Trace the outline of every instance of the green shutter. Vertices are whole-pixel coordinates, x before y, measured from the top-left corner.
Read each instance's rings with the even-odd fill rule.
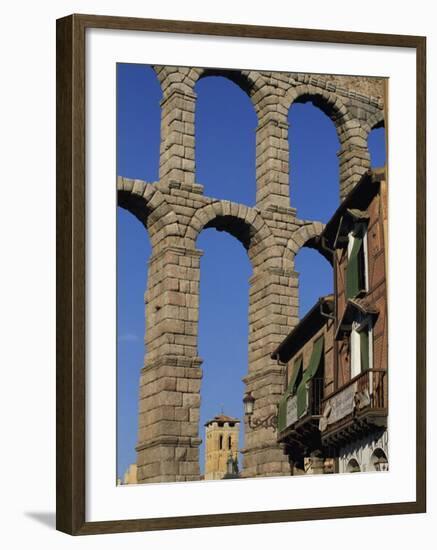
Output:
[[[297,390],[297,411],[298,417],[302,416],[308,408],[308,395],[307,384],[316,374],[320,364],[324,345],[324,337],[322,336],[314,342],[311,356],[309,364],[307,368],[304,372],[302,380]]]
[[[355,236],[351,252],[349,256],[346,272],[346,299],[354,298],[359,292],[361,289],[360,278],[360,269],[361,269],[359,257],[361,249],[363,245],[363,240],[362,236]]]
[[[293,371],[287,388],[283,396],[278,404],[278,431],[283,431],[286,427],[287,402],[288,398],[295,393],[296,388],[295,388],[298,377],[300,372],[302,368],[302,356],[301,356],[295,360],[293,366]]]
[[[362,372],[368,369],[370,365],[369,356],[369,333],[367,328],[360,332],[360,345],[361,367]]]
[[[304,357],[300,356],[294,361],[293,370],[287,390],[289,394],[294,394],[296,389],[296,383],[302,368],[303,358]]]
[[[321,336],[314,342],[311,356],[309,364],[307,368],[304,373],[304,377],[308,381],[314,377],[317,372],[320,362],[322,355],[324,343],[324,338],[325,337]]]
[[[278,424],[277,428],[279,432],[284,430],[286,427],[286,420],[287,400],[289,396],[290,395],[286,393],[280,400],[278,406]]]
[[[299,419],[306,411],[308,407],[308,392],[306,386],[306,382],[305,377],[299,386],[297,390],[297,415]]]

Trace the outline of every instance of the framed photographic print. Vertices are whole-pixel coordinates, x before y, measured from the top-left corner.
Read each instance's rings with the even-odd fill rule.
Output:
[[[73,535],[425,512],[426,507],[425,276],[425,46],[424,37],[80,15],[72,15],[57,21],[57,529]]]

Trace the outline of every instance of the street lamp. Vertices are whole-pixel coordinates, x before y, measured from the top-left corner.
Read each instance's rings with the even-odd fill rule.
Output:
[[[244,410],[245,415],[249,416],[249,417],[253,414],[254,404],[255,400],[251,392],[247,392],[243,398]]]
[[[245,416],[247,417],[249,427],[253,430],[260,428],[271,428],[276,431],[278,419],[277,414],[273,413],[264,418],[253,418],[253,415],[255,399],[250,391],[246,393],[243,399],[244,409]]]

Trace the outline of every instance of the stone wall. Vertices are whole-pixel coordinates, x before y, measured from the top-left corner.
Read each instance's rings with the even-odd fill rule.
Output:
[[[303,245],[317,247],[316,238],[324,227],[319,221],[298,219],[289,197],[288,111],[293,102],[312,101],[334,121],[340,141],[340,197],[344,197],[370,166],[366,137],[371,129],[383,122],[382,101],[340,87],[318,76],[295,74],[246,71],[222,71],[193,68],[154,67],[163,90],[159,182],[145,182],[118,177],[118,203],[135,215],[147,229],[152,247],[145,298],[146,308],[146,356],[140,379],[139,426],[137,452],[138,482],[199,480],[199,414],[202,371],[197,349],[200,266],[201,251],[196,248],[197,237],[204,228],[212,227],[229,233],[239,240],[247,251],[253,270],[250,282],[249,317],[249,364],[245,384],[255,399],[254,417],[276,413],[276,405],[283,392],[284,372],[269,356],[298,321],[298,277],[294,270],[294,256]],[[250,97],[258,117],[256,148],[256,171],[257,201],[254,207],[205,196],[201,185],[195,181],[195,84],[203,76],[221,74],[237,83]],[[252,431],[246,423],[242,476],[290,475],[288,462],[276,441],[276,434],[270,429]]]

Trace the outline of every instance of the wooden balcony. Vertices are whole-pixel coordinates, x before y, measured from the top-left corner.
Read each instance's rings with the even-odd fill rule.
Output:
[[[286,426],[282,431],[278,432],[277,440],[282,444],[284,451],[296,464],[303,468],[303,459],[313,451],[321,448],[321,442],[319,426],[319,422],[321,417],[323,398],[323,387],[324,381],[320,378],[314,378],[308,383],[307,400],[307,407],[305,413],[298,418],[297,413],[297,395],[290,397],[287,403],[287,419]]]
[[[387,424],[388,382],[388,375],[386,370],[376,369],[369,369],[352,379],[346,384],[322,400],[321,414],[319,422],[322,446],[337,447],[346,445],[352,441],[364,437],[371,431],[385,428]]]

